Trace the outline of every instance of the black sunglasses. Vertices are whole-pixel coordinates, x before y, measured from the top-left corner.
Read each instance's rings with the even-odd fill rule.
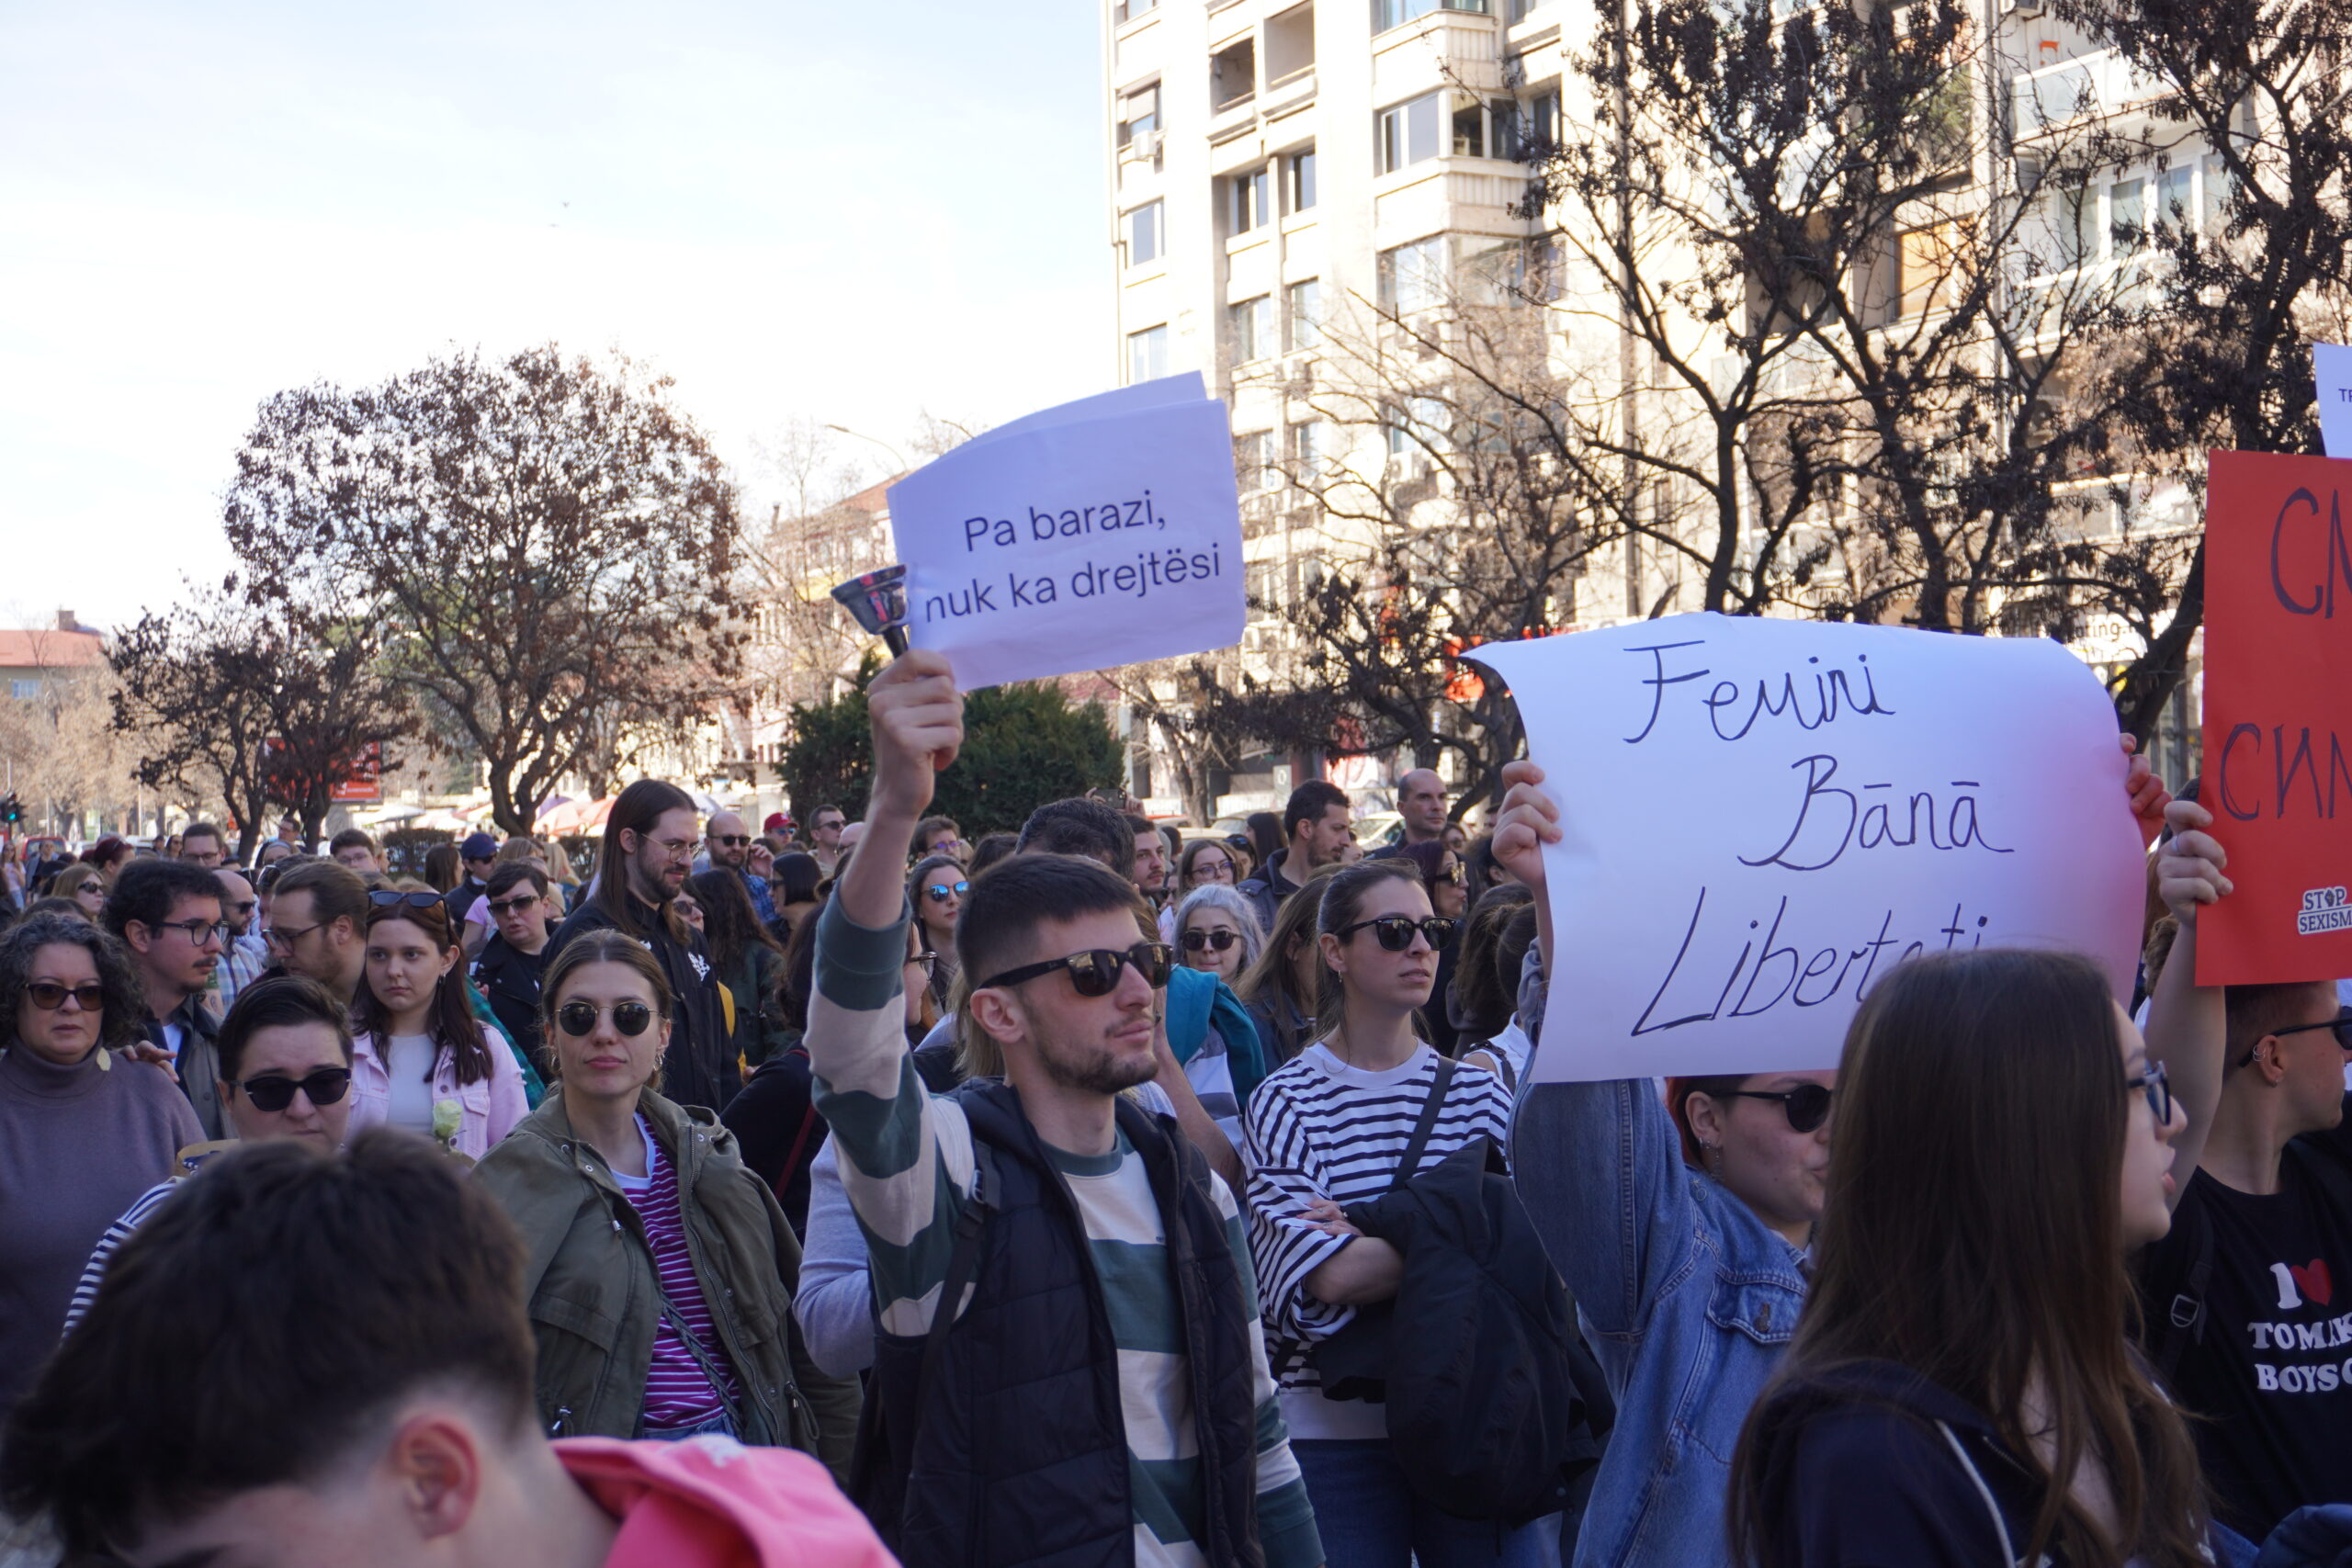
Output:
[[[505,900],[489,902],[486,907],[491,915],[501,917],[514,912],[529,908],[538,903],[538,895],[533,894],[514,897]]]
[[[2321,1022],[2299,1025],[2268,1031],[2266,1037],[2275,1036],[2278,1037],[2322,1029],[2333,1030],[2339,1049],[2352,1053],[2352,1010],[2340,1010],[2336,1017]],[[2249,1050],[2240,1063],[2241,1066],[2253,1065],[2257,1056],[2259,1041]]]
[[[747,847],[752,841],[751,836],[747,834],[741,835],[712,835],[707,839],[707,842],[727,847]]]
[[[446,909],[444,895],[428,892],[406,892],[390,889],[379,889],[368,892],[370,905],[379,908],[401,907],[420,909]]]
[[[1792,1132],[1808,1134],[1817,1131],[1826,1122],[1831,1111],[1833,1090],[1818,1084],[1804,1084],[1786,1091],[1758,1091],[1737,1090],[1725,1091],[1722,1098],[1751,1098],[1780,1101]]]
[[[1212,931],[1188,930],[1182,933],[1181,941],[1185,951],[1194,953],[1209,948],[1220,953],[1230,950],[1238,939],[1238,933],[1228,929],[1221,929]]]
[[[978,989],[1014,986],[1060,969],[1067,969],[1078,996],[1091,998],[1107,995],[1116,987],[1126,965],[1134,964],[1155,990],[1166,986],[1174,966],[1174,951],[1166,943],[1141,941],[1124,952],[1110,949],[1091,950],[1006,970],[984,982]]]
[[[336,1104],[345,1097],[353,1077],[347,1067],[317,1068],[300,1079],[281,1075],[267,1075],[245,1080],[238,1085],[255,1110],[268,1114],[288,1110],[298,1089],[316,1107]]]
[[[105,996],[103,986],[95,983],[69,986],[52,981],[36,981],[27,985],[25,994],[35,1008],[44,1011],[60,1010],[69,995],[83,1012],[95,1013],[102,1010]]]
[[[583,999],[564,1003],[557,1011],[557,1021],[565,1034],[575,1039],[591,1035],[605,1010]],[[620,1034],[633,1038],[642,1034],[651,1023],[653,1010],[640,1001],[629,1000],[615,1004],[609,1009],[614,1026]]]
[[[1386,916],[1352,923],[1331,933],[1344,942],[1356,931],[1369,927],[1374,931],[1381,949],[1394,953],[1408,951],[1416,933],[1421,935],[1432,949],[1442,948],[1453,939],[1459,922],[1451,919],[1432,916],[1418,919],[1402,916]]]
[[[924,889],[925,894],[935,901],[944,903],[951,894],[959,897],[968,892],[969,881],[957,881],[951,886],[935,884],[927,886]]]

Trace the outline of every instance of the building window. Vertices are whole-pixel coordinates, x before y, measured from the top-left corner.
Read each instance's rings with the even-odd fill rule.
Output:
[[[1159,259],[1164,251],[1163,202],[1154,201],[1131,210],[1126,216],[1126,262],[1129,266],[1140,265]]]
[[[2209,153],[2203,160],[2200,203],[2201,219],[2200,232],[2210,239],[2222,237],[2226,231],[2233,191],[2233,178],[2222,157],[2217,153]]]
[[[1492,15],[1492,0],[1373,0],[1374,30],[1383,31],[1440,10],[1445,10],[1483,15]]]
[[[2163,170],[2156,177],[2157,202],[2153,222],[2179,231],[2193,231],[2197,222],[2198,209],[2193,188],[2193,167],[2186,164]]]
[[[1265,295],[1228,305],[1228,337],[1233,361],[1239,364],[1270,357],[1274,352],[1271,298]]]
[[[1377,261],[1377,299],[1382,308],[1400,316],[1430,308],[1442,301],[1446,281],[1444,237],[1435,236],[1380,253]]]
[[[1285,206],[1288,212],[1296,213],[1314,208],[1317,204],[1317,165],[1315,150],[1311,147],[1287,155],[1283,160]]]
[[[1281,477],[1272,461],[1272,434],[1268,430],[1239,434],[1235,437],[1236,473],[1239,490],[1246,494],[1254,494],[1274,487]]]
[[[1120,97],[1116,141],[1119,148],[1126,149],[1138,136],[1155,139],[1159,127],[1159,86],[1157,83],[1126,92]]]
[[[17,701],[35,701],[41,695],[41,682],[37,679],[11,679],[11,697]]]
[[[1442,398],[1416,397],[1408,399],[1402,408],[1391,410],[1385,423],[1386,450],[1391,458],[1423,454],[1432,446],[1440,446],[1450,423],[1450,411]]]
[[[1315,420],[1293,423],[1289,429],[1290,459],[1294,477],[1301,485],[1316,482],[1329,477],[1332,450],[1329,425],[1326,421]]]
[[[1290,284],[1286,289],[1289,349],[1294,352],[1317,348],[1322,344],[1320,326],[1321,308],[1319,279],[1306,279]]]
[[[1300,76],[1314,67],[1316,58],[1314,6],[1311,0],[1269,17],[1265,25],[1266,59],[1265,63],[1268,86],[1272,88]]]
[[[1491,155],[1514,161],[1533,161],[1550,153],[1557,145],[1560,107],[1559,89],[1553,87],[1539,91],[1525,100],[1498,99],[1488,106],[1492,125]]]
[[[1114,21],[1123,23],[1156,9],[1159,0],[1116,0],[1114,6]]]
[[[2113,253],[2119,255],[2131,254],[2142,248],[2146,240],[2145,182],[2139,177],[2117,182],[2109,188],[2109,231]]]
[[[1386,175],[1438,155],[1440,149],[1440,119],[1442,93],[1431,93],[1380,112],[1377,118],[1377,173]]]
[[[1272,220],[1272,171],[1267,165],[1234,175],[1221,182],[1225,189],[1225,219],[1228,234],[1240,235],[1263,226]]]
[[[1167,373],[1167,327],[1162,324],[1128,334],[1128,382],[1135,384],[1163,378]]]
[[[1255,40],[1253,37],[1243,39],[1216,52],[1211,59],[1210,76],[1212,111],[1221,111],[1247,101],[1252,97],[1256,89]]]

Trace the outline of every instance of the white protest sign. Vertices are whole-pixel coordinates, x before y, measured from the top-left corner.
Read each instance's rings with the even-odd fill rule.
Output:
[[[1223,403],[1204,397],[1198,375],[1135,386],[1031,416],[956,449],[892,487],[888,497],[899,558],[905,564],[909,643],[945,653],[963,690],[1226,648],[1240,639],[1246,616],[1242,549],[1230,424]]]
[[[2352,458],[2352,347],[2314,343],[2313,351],[2317,407],[2324,454],[2331,458]]]
[[[1508,682],[1565,830],[1544,858],[1557,955],[1533,1077],[1560,1081],[1834,1067],[1857,997],[1905,956],[2002,945],[2065,948],[2097,959],[2123,999],[2132,985],[2144,886],[2143,844],[2122,787],[2127,768],[2110,701],[2089,669],[2054,642],[1699,614],[1573,635],[1480,647],[1469,656]]]

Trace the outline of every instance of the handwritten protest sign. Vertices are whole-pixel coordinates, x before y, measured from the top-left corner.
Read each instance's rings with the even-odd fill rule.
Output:
[[[1555,1081],[1834,1067],[1856,999],[1894,964],[1917,953],[2002,945],[2060,947],[2090,954],[2129,998],[2143,899],[2143,845],[2127,804],[2113,707],[2088,668],[2050,641],[1942,636],[1909,630],[1703,615],[1478,649],[1469,655],[1508,682],[1566,832],[1545,857],[1558,954],[1534,1077]]]
[[[2346,527],[2352,499],[2352,464],[2324,457],[2216,451],[2210,458],[2207,523],[2205,666],[2201,804],[2213,812],[2235,892],[2200,917],[2197,970],[2201,984],[2245,984],[2336,978],[2352,974],[2352,537]]]
[[[1238,642],[1245,622],[1244,570],[1231,433],[1224,404],[1205,397],[1198,374],[1158,380],[1029,416],[956,449],[892,487],[888,497],[899,557],[905,566],[910,643],[945,653],[963,690],[1204,651]]]
[[[2332,458],[2352,458],[2352,347],[2322,344],[2313,345],[2317,410],[2325,454]]]

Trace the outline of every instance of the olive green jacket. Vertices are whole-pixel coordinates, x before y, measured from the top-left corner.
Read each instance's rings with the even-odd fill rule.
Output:
[[[548,1435],[631,1437],[637,1429],[660,1312],[655,1264],[640,1222],[602,1155],[573,1134],[559,1087],[476,1167],[475,1175],[514,1219],[526,1244],[525,1280],[537,1347],[537,1401]],[[860,1407],[859,1383],[822,1374],[808,1359],[793,1318],[790,1292],[799,1269],[799,1246],[767,1185],[741,1162],[734,1136],[705,1109],[682,1107],[648,1089],[639,1108],[676,1169],[689,1252],[724,1355],[739,1377],[747,1419],[763,1426],[766,1440],[815,1453],[844,1479]]]

